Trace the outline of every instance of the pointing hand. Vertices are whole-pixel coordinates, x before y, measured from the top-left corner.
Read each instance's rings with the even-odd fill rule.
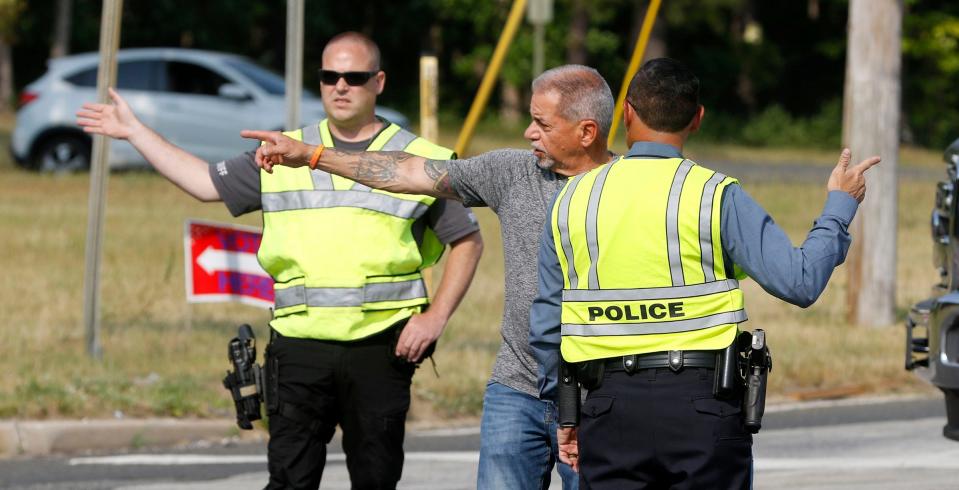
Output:
[[[868,169],[878,164],[881,160],[879,156],[874,156],[866,159],[851,168],[849,165],[851,158],[851,151],[847,148],[842,151],[837,165],[833,170],[828,181],[827,186],[828,191],[838,190],[846,192],[861,203],[865,196],[866,186],[864,174]]]

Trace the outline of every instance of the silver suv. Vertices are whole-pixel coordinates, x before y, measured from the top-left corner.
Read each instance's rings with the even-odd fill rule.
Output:
[[[117,59],[118,64],[117,87],[141,120],[178,146],[207,161],[218,161],[253,147],[253,143],[238,136],[241,129],[282,129],[285,120],[284,79],[246,58],[231,54],[175,48],[120,49]],[[21,95],[16,127],[12,135],[11,149],[15,160],[25,167],[42,171],[74,171],[89,168],[91,140],[75,123],[75,113],[84,102],[95,101],[98,53],[87,53],[50,60],[48,73],[27,86]],[[110,146],[110,166],[115,167],[149,166],[128,142],[114,140]],[[325,117],[321,99],[304,89],[301,107],[302,127]],[[387,108],[377,107],[377,114],[404,127],[409,122],[402,114]]]

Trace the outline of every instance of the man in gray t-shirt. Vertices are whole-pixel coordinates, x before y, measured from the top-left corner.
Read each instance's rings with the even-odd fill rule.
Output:
[[[503,341],[484,397],[478,489],[523,489],[548,488],[553,464],[557,461],[556,406],[550,401],[538,399],[537,365],[529,346],[529,312],[537,289],[536,260],[542,229],[554,197],[567,178],[589,170],[611,159],[606,144],[614,103],[609,86],[593,68],[568,64],[545,72],[533,82],[530,109],[532,121],[523,135],[531,142],[532,150],[497,150],[464,160],[435,161],[398,152],[354,153],[331,147],[324,150],[317,166],[327,172],[343,175],[366,185],[395,192],[422,194],[461,200],[467,206],[488,206],[500,217],[505,259],[505,296],[502,329]],[[307,163],[317,147],[296,142],[275,132],[245,131],[241,134],[267,142],[257,151],[256,162],[269,171],[273,164],[301,166]],[[564,489],[577,488],[578,478],[567,464],[558,465]]]

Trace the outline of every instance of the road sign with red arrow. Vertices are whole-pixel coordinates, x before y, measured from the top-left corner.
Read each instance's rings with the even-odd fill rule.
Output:
[[[256,255],[262,235],[258,228],[193,220],[187,220],[184,234],[187,300],[194,303],[207,302],[235,301],[268,308],[273,306],[273,280],[259,265]]]

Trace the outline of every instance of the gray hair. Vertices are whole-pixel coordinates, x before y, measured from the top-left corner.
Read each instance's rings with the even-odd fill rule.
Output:
[[[614,104],[614,100],[610,89],[607,83],[597,70],[587,66],[571,64],[557,67],[545,71],[532,82],[532,93],[554,90],[560,95],[560,115],[569,121],[577,122],[585,119],[594,120],[598,125],[600,138],[605,141],[611,129]]]

